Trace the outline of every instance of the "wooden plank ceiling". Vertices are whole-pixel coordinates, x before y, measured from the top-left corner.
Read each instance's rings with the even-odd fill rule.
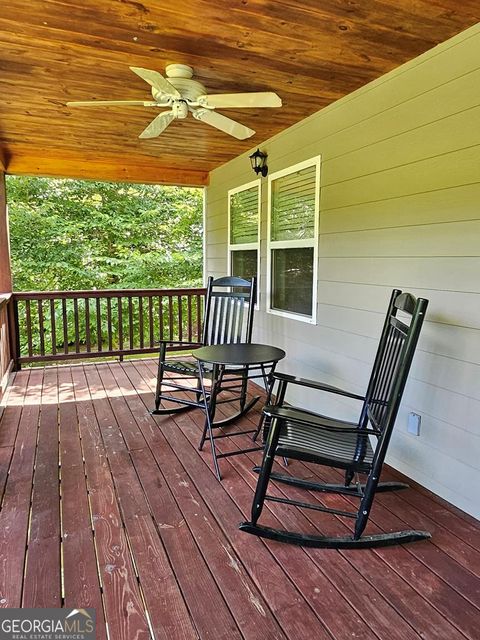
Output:
[[[480,12],[478,0],[219,0],[182,0],[11,0],[2,3],[0,18],[0,156],[8,173],[82,177],[199,185],[207,183],[209,171],[372,80],[420,54],[477,22]],[[130,64],[163,72],[166,64],[177,62],[194,66],[195,76],[212,93],[275,91],[283,98],[283,108],[228,110],[222,112],[256,130],[256,136],[242,142],[192,118],[175,122],[157,139],[139,140],[138,135],[157,113],[144,107],[68,108],[65,101],[99,99],[150,100],[149,86],[129,70]]]

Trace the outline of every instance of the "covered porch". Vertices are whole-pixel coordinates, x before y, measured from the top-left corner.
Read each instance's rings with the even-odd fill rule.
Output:
[[[480,524],[419,486],[394,495],[379,494],[368,531],[373,532],[420,526],[433,532],[432,540],[401,547],[343,552],[299,548],[254,538],[238,531],[237,524],[249,514],[256,477],[251,469],[259,454],[226,458],[221,462],[225,478],[220,484],[214,476],[208,447],[201,453],[197,447],[203,416],[198,409],[174,418],[150,416],[157,368],[154,359],[27,369],[17,372],[9,389],[6,408],[0,423],[1,489],[0,536],[0,594],[3,607],[95,607],[97,619],[97,637],[127,640],[153,638],[297,638],[411,640],[418,638],[477,639],[478,631],[480,568]],[[270,502],[268,520],[273,527],[277,519],[295,528],[332,534],[345,533],[350,523],[311,511],[306,515],[291,507]],[[333,472],[293,462],[289,471],[336,482]],[[322,496],[329,506],[345,507],[349,499]],[[226,450],[242,445],[242,437],[221,440]],[[385,479],[398,479],[399,474],[386,468]],[[295,489],[276,486],[277,494]],[[260,415],[252,411],[249,420],[255,422]]]
[[[0,17],[2,27],[0,136],[0,607],[94,607],[98,639],[149,640],[185,638],[441,640],[477,640],[480,600],[479,474],[479,268],[480,28],[477,1],[329,3],[244,1],[219,7],[197,0],[176,7],[160,0],[140,2],[37,0],[14,0]],[[344,551],[300,548],[251,537],[237,530],[251,506],[259,453],[222,459],[223,481],[215,479],[209,449],[197,451],[203,417],[199,409],[174,417],[151,416],[156,370],[153,355],[159,337],[191,340],[200,334],[203,289],[52,292],[15,292],[10,267],[5,174],[205,186],[205,276],[222,276],[231,270],[233,252],[228,211],[231,197],[256,179],[258,240],[244,249],[257,251],[259,289],[254,339],[286,350],[285,371],[363,392],[389,292],[397,286],[430,300],[428,315],[394,434],[385,480],[409,476],[410,490],[377,496],[367,533],[420,527],[432,533],[432,540],[385,549]],[[137,140],[149,120],[144,110],[69,111],[66,100],[145,99],[145,84],[128,70],[130,64],[161,71],[171,62],[191,64],[210,93],[277,91],[285,104],[280,110],[233,110],[234,117],[258,132],[252,141],[236,140],[194,119],[172,123],[159,140]],[[314,161],[315,237],[311,239],[311,314],[307,321],[272,303],[271,193],[273,179]],[[265,520],[332,536],[346,533],[349,522],[269,502]],[[336,482],[337,473],[294,461],[285,471]],[[269,176],[253,176],[248,156],[259,146],[268,156]],[[406,432],[410,412],[423,416],[421,436]],[[348,497],[311,496],[333,508],[346,508]],[[248,443],[239,436],[218,441],[227,452]],[[232,427],[232,432],[258,423],[259,410]],[[321,410],[340,409],[348,419],[351,406],[333,402]],[[297,490],[276,485],[274,492],[295,497]],[[36,104],[25,104],[25,80]],[[74,315],[74,333],[68,336],[66,317]]]

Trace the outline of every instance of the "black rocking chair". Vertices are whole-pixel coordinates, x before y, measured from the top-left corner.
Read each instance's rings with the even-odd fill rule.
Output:
[[[243,343],[251,343],[256,295],[256,277],[248,280],[232,276],[215,279],[209,276],[205,300],[205,308],[201,342],[186,342],[166,340],[160,341],[160,348],[155,399],[155,409],[150,413],[157,415],[178,413],[196,407],[205,408],[198,362],[191,357],[184,357],[177,359],[165,358],[168,345],[184,345],[186,350],[218,344]],[[239,403],[238,412],[223,421],[217,422],[211,426],[224,426],[248,412],[260,397],[255,397],[247,403],[247,376],[242,374],[238,390],[238,395],[231,400]]]
[[[430,538],[429,532],[411,530],[363,536],[376,492],[407,488],[406,483],[378,482],[428,303],[426,299],[416,299],[410,294],[394,289],[391,299],[366,393],[364,397],[328,385],[278,373],[273,375],[279,382],[276,404],[263,409],[266,419],[266,442],[262,466],[255,469],[259,474],[251,515],[251,521],[242,523],[239,529],[262,537],[309,547],[336,548],[363,548],[392,545]],[[355,519],[353,535],[345,537],[327,537],[275,529],[257,524],[266,500],[294,505]],[[364,401],[356,424],[286,405],[285,396],[289,383]],[[307,490],[334,493],[359,499],[358,509],[347,511],[329,508],[318,503],[314,504],[267,495],[267,487],[270,479],[301,487]],[[271,471],[275,455],[345,470],[345,482],[341,484],[321,484]],[[366,483],[360,483],[357,474],[366,474]],[[401,318],[397,317],[397,311],[401,311]]]

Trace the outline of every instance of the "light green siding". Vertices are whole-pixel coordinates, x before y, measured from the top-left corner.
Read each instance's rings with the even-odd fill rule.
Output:
[[[301,122],[263,144],[254,143],[268,153],[268,166],[272,173],[316,155],[322,156],[321,177],[317,326],[265,314],[267,180],[262,180],[261,306],[257,314],[255,339],[284,347],[288,356],[281,369],[300,375],[317,378],[358,391],[364,390],[389,294],[395,286],[431,300],[427,320],[401,408],[388,462],[472,515],[480,517],[480,499],[475,489],[480,479],[480,24]],[[227,273],[227,190],[253,179],[248,159],[250,151],[213,172],[207,192],[207,274]],[[349,418],[354,408],[343,400],[326,398],[320,406],[309,396],[297,398],[322,411],[337,410]],[[423,415],[420,438],[407,433],[407,415],[411,410]],[[275,112],[264,111],[261,116],[275,118]]]

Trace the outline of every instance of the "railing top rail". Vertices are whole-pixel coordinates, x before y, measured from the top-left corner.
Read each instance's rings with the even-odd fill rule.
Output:
[[[12,296],[12,293],[0,293],[0,308],[4,306]]]
[[[205,294],[206,288],[200,288],[157,289],[122,289],[100,290],[51,291],[43,291],[13,292],[12,296],[17,300],[35,300],[62,299],[105,298],[151,296],[166,296],[201,295]]]

